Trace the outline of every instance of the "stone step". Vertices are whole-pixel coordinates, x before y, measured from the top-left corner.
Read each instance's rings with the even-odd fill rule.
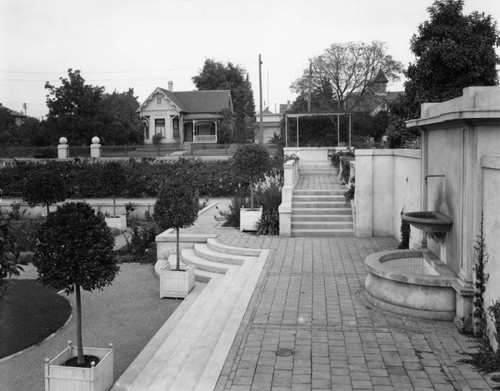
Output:
[[[303,189],[297,190],[293,190],[293,195],[301,196],[312,195],[343,195],[347,189],[342,185],[337,186],[331,189],[327,190],[301,190]]]
[[[299,215],[295,214],[297,215],[292,215],[292,220],[291,218],[292,223],[297,222],[297,223],[302,222],[307,222],[309,221],[314,222],[337,221],[348,221],[353,222],[352,214],[337,214],[315,215]]]
[[[308,222],[292,222],[291,229],[294,230],[303,230],[307,229],[318,230],[343,229],[348,229],[353,230],[353,222],[346,221],[342,221],[338,222],[339,221],[319,222],[315,221],[315,222],[310,221]]]
[[[231,254],[243,256],[259,256],[261,251],[256,249],[246,248],[242,248],[230,246],[223,244],[212,238],[208,238],[207,241],[207,246],[213,250],[216,251],[227,254]]]
[[[219,263],[233,265],[240,265],[244,262],[245,258],[244,256],[232,254],[228,254],[213,250],[205,244],[201,244],[195,243],[193,250],[194,254],[201,258],[215,263]]]
[[[295,193],[292,197],[292,202],[337,202],[344,201],[345,203],[345,198],[343,194],[325,195],[295,195]]]
[[[231,283],[224,292],[221,292],[219,304],[212,313],[210,319],[202,325],[203,331],[202,337],[194,344],[192,344],[190,354],[186,358],[185,363],[178,372],[174,382],[171,383],[171,386],[164,389],[179,390],[210,389],[206,384],[201,384],[200,381],[203,375],[208,374],[215,378],[214,387],[220,373],[214,374],[210,374],[211,370],[209,367],[212,361],[222,360],[222,365],[225,361],[225,355],[223,356],[216,350],[222,339],[231,342],[238,329],[240,323],[240,319],[244,314],[246,306],[238,305],[241,296],[247,296],[250,298],[252,289],[248,296],[249,276],[242,266],[239,272],[235,275]],[[227,334],[232,335],[232,339],[228,338]],[[247,269],[252,266],[246,265]],[[173,358],[175,361],[175,353]]]
[[[296,229],[292,229],[291,233],[292,237],[347,237],[354,236],[354,233],[352,229]]]
[[[334,172],[328,171],[326,170],[322,171],[316,170],[299,170],[299,176],[322,176],[331,177],[335,177],[338,175]]]
[[[345,206],[345,200],[341,200],[343,201],[320,201],[308,202],[296,201],[292,201],[292,210],[295,209],[309,209],[307,208],[316,209],[327,209],[344,208]]]
[[[234,305],[233,296],[228,294],[237,273],[234,270],[219,281],[218,286],[210,293],[210,300],[205,301],[204,306],[198,309],[198,315],[189,322],[181,322],[158,351],[163,359],[153,360],[149,365],[153,371],[147,371],[135,381],[130,389],[135,391],[189,389],[172,387],[177,379],[180,372],[186,365],[190,365],[193,373],[202,373],[207,365],[206,360],[192,359],[193,354],[198,350],[198,342],[202,341],[214,348],[213,342],[217,342],[218,338],[207,338],[206,334],[209,330],[213,334],[219,333],[223,330],[226,319]],[[192,373],[191,377],[196,377]]]
[[[181,259],[187,264],[194,264],[197,269],[213,273],[225,274],[231,267],[233,265],[224,264],[210,261],[203,258],[194,253],[194,249],[190,248],[182,249],[181,255]]]
[[[254,257],[246,256],[243,265],[219,265],[227,268],[226,274],[214,274],[201,291],[196,287],[167,321],[115,384],[112,391],[132,390],[137,391],[162,390],[210,390],[214,389],[259,277],[270,250],[261,250],[259,255]],[[183,249],[187,257],[196,256],[193,249]],[[208,278],[210,273],[203,272]],[[245,253],[247,248],[240,251]],[[236,251],[234,247],[229,251]]]
[[[337,215],[341,214],[343,215],[347,214],[352,215],[352,209],[347,207],[342,203],[342,207],[326,208],[317,208],[309,207],[311,208],[303,207],[292,207],[292,216],[305,215]]]

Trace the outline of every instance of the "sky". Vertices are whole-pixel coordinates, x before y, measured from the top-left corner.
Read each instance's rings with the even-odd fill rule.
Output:
[[[409,43],[419,24],[430,18],[427,10],[434,0],[164,0],[0,0],[0,103],[13,110],[22,111],[25,102],[28,116],[41,117],[47,114],[45,81],[59,87],[61,77],[67,77],[68,68],[79,69],[87,84],[105,87],[106,92],[125,92],[131,87],[141,104],[158,87],[167,88],[168,81],[173,81],[174,91],[188,91],[196,89],[191,79],[199,73],[206,59],[238,65],[246,70],[252,83],[257,112],[259,108],[259,53],[262,58],[262,87],[263,105],[273,111],[282,103],[295,100],[296,95],[289,90],[292,82],[301,76],[312,57],[319,55],[333,43],[355,41],[370,42],[378,40],[386,43],[387,53],[406,66],[415,59],[409,48]],[[475,11],[485,12],[500,22],[500,0],[465,0],[464,13]],[[403,79],[388,86],[389,91],[403,90]]]

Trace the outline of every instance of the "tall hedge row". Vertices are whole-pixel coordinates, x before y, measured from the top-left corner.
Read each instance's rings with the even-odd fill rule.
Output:
[[[175,171],[192,177],[201,196],[226,197],[234,195],[239,189],[248,187],[248,183],[238,177],[234,169],[232,160],[214,161],[180,159],[175,161],[137,161],[133,160],[121,162],[126,174],[126,185],[121,194],[117,194],[116,197],[144,198],[156,198],[162,183],[172,176]],[[66,162],[50,161],[44,164],[28,163],[20,163],[0,169],[0,187],[4,197],[21,197],[24,182],[30,175],[43,174],[47,169],[60,175],[67,184],[69,191],[69,198],[106,198],[105,190],[101,184],[105,165],[110,163],[102,162]],[[274,167],[279,169],[282,161],[274,160]]]

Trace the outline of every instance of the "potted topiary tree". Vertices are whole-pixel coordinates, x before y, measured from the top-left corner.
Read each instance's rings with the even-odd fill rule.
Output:
[[[89,291],[103,288],[112,282],[119,270],[113,249],[114,239],[102,216],[98,214],[87,204],[82,202],[64,204],[48,215],[45,223],[41,226],[37,236],[37,245],[32,264],[38,269],[38,279],[43,285],[47,285],[59,290],[64,290],[67,294],[76,293],[76,329],[77,347],[71,345],[52,360],[46,360],[45,373],[46,391],[78,389],[107,390],[113,385],[113,349],[104,349],[83,347],[82,340],[81,289]]]
[[[263,145],[257,144],[247,144],[238,148],[233,157],[233,165],[236,173],[240,176],[241,180],[250,184],[250,208],[241,208],[240,213],[240,231],[255,231],[257,222],[259,221],[262,215],[262,208],[254,209],[254,193],[253,188],[256,182],[264,178],[265,173],[271,169],[271,162],[268,151]]]
[[[113,203],[113,216],[106,216],[106,222],[110,228],[117,228],[120,230],[126,229],[127,225],[126,215],[117,215],[116,210],[116,196],[120,194],[126,187],[126,176],[124,168],[119,162],[109,162],[104,164],[102,168],[100,184],[104,195],[108,197],[112,197]]]
[[[46,206],[47,215],[50,211],[50,205],[63,201],[66,199],[68,192],[67,187],[64,181],[61,177],[59,173],[49,168],[43,167],[43,169],[37,169],[25,179],[22,191],[22,199],[32,208],[38,205]]]
[[[180,261],[180,236],[179,232],[180,228],[184,228],[193,225],[197,218],[199,207],[199,202],[196,190],[192,181],[189,177],[176,173],[174,177],[165,183],[160,190],[159,195],[154,207],[154,212],[153,216],[161,230],[166,230],[174,227],[176,231],[176,263],[174,271],[170,267],[163,270],[160,276],[160,297],[183,298],[191,291],[194,286],[195,269],[193,265],[181,266]]]

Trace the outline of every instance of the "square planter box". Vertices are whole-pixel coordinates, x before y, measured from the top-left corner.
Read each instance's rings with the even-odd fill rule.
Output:
[[[127,226],[127,222],[126,217],[125,215],[121,216],[117,216],[105,217],[105,220],[109,228],[116,228],[120,230],[125,230]]]
[[[177,271],[175,270],[170,270],[169,266],[164,267],[160,272],[160,298],[185,298],[194,287],[195,277],[195,265],[190,265],[186,266],[186,270]]]
[[[95,366],[90,368],[81,368],[64,366],[65,361],[77,356],[77,346],[72,346],[70,342],[65,350],[52,360],[46,360],[45,369],[45,391],[66,391],[70,390],[87,391],[107,391],[113,386],[113,371],[114,355],[111,343],[109,349],[84,347],[84,355],[94,355],[100,359],[99,363]]]
[[[254,210],[247,208],[240,208],[240,231],[256,231],[256,225],[260,219],[262,215],[262,208],[254,209]]]

